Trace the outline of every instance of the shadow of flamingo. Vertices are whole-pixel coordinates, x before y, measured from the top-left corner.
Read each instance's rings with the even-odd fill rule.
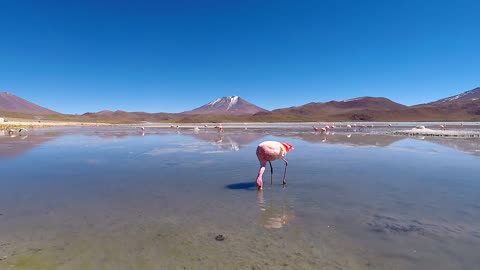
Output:
[[[230,184],[225,186],[226,189],[239,190],[257,190],[256,183],[254,182],[242,182],[240,183],[236,183]]]

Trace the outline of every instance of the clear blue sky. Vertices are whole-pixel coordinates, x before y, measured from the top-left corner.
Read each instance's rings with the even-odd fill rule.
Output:
[[[7,91],[54,110],[66,113],[81,113],[106,109],[117,110],[159,112],[178,112],[198,107],[220,96],[237,95],[268,109],[298,105],[314,101],[338,100],[362,96],[383,96],[408,105],[430,101],[461,92],[480,86],[480,1],[407,0],[403,1],[337,1],[227,0],[113,1],[34,1],[0,0],[0,91]]]

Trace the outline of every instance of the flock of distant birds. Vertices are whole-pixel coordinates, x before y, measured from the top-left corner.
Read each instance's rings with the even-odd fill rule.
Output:
[[[218,130],[220,132],[224,132],[224,129],[222,124],[218,125],[213,127]],[[170,128],[178,129],[181,127],[178,125],[171,125]],[[194,127],[194,131],[198,131],[201,129],[198,126],[196,127]],[[207,128],[208,128],[210,127],[206,124],[202,127]],[[142,128],[143,131],[144,129],[144,127],[140,127]]]
[[[12,128],[5,130],[5,135],[7,135],[11,137],[16,137],[17,135],[21,137],[27,137],[28,135],[29,130],[26,128],[21,128],[15,129]]]
[[[224,132],[224,129],[222,124],[218,125],[213,127],[219,131],[217,132]],[[179,129],[182,127],[178,125],[171,125],[170,128],[173,129]],[[200,131],[200,128],[197,126],[192,129],[196,132]],[[145,130],[145,127],[143,126],[139,127],[139,128],[142,132],[142,134]],[[207,128],[209,128],[210,127],[206,124],[202,127]]]
[[[313,130],[316,132],[323,132],[325,133],[332,129],[335,129],[336,127],[335,123],[334,123],[330,125],[327,124],[323,127],[319,128],[315,126],[312,126]],[[348,124],[344,127],[347,128],[349,130],[356,130],[358,127],[358,130],[366,129],[368,126],[369,128],[373,128],[376,126],[372,125],[363,125],[351,124],[353,125]],[[393,125],[389,124],[388,123],[388,127],[390,127]]]
[[[385,126],[376,126],[372,124],[368,125],[360,124],[359,125],[355,124],[349,124],[342,126],[338,126],[334,123],[330,124],[326,124],[322,127],[320,127],[313,125],[312,127],[314,132],[326,133],[331,130],[338,128],[345,128],[349,131],[360,131],[364,130],[368,128],[382,127],[386,127],[391,128],[393,124],[388,124]],[[224,128],[222,124],[212,127],[215,129],[219,132],[224,132]],[[179,125],[171,125],[170,128],[173,129],[180,129],[183,128]],[[438,127],[442,130],[446,130],[447,125],[446,124],[438,125]],[[196,132],[200,131],[200,128],[197,126],[192,129]],[[143,126],[138,128],[143,132],[145,131],[145,127]],[[206,124],[202,126],[205,128],[209,128],[209,125]],[[463,123],[461,123],[460,126],[463,126]],[[246,125],[246,123],[243,124]],[[244,128],[247,129],[247,127]]]
[[[348,131],[357,130],[358,128],[359,131],[363,130],[367,128],[375,128],[376,126],[372,124],[368,125],[363,125],[351,124],[353,125],[348,124],[344,126]],[[335,124],[329,125],[328,124],[323,127],[319,128],[315,126],[312,126],[313,130],[316,132],[327,132],[332,129],[334,129],[336,128]],[[438,125],[438,129],[439,128],[443,130],[446,130],[446,124],[442,124],[444,125]],[[392,127],[392,124],[387,124],[386,128],[387,127]],[[463,126],[463,123],[461,123],[460,126]]]
[[[391,128],[393,124],[388,124],[385,126],[376,126],[372,124],[368,125],[360,124],[359,125],[355,124],[339,125],[338,126],[334,123],[330,124],[326,124],[322,127],[317,126],[313,125],[312,127],[314,132],[327,133],[331,130],[338,128],[345,128],[349,131],[360,131],[364,130],[368,128],[382,127],[386,127]],[[5,131],[5,135],[12,137],[19,136],[27,137],[29,130],[26,128],[20,128],[16,129],[10,128]],[[220,124],[213,127],[215,129],[220,133],[224,133],[224,128],[222,124]],[[446,124],[442,124],[440,125],[436,126],[442,130],[446,130],[447,126]],[[179,125],[171,125],[170,128],[173,129],[180,129],[183,128]],[[192,129],[196,132],[200,132],[200,127],[197,126]],[[139,128],[144,134],[146,128],[143,126],[137,128]],[[204,123],[203,128],[210,128],[210,126]],[[463,122],[459,125],[463,127]],[[247,127],[244,128],[247,129]]]

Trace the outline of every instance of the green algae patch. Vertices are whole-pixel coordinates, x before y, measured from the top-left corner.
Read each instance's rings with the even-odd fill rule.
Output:
[[[12,269],[25,270],[53,270],[57,269],[57,265],[55,263],[53,259],[47,256],[43,256],[39,254],[34,254],[30,255],[24,255],[20,257],[16,258],[13,264],[14,268]]]

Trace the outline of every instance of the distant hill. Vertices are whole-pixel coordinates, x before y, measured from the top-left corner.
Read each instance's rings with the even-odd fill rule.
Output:
[[[0,93],[0,111],[5,111],[5,114],[21,114],[22,118],[37,115],[44,115],[42,119],[85,121],[94,122],[128,123],[151,122],[176,122],[180,123],[195,122],[280,122],[307,121],[480,121],[480,87],[469,91],[428,103],[411,106],[406,106],[395,102],[383,97],[361,97],[339,101],[319,102],[313,102],[298,106],[268,111],[236,96],[230,96],[216,99],[198,108],[182,113],[155,113],[116,111],[102,111],[94,113],[89,112],[82,115],[63,115],[39,106],[8,93]]]
[[[474,102],[477,103],[480,101],[480,87],[477,87],[477,88],[467,91],[457,95],[445,98],[429,103],[425,104],[426,105],[435,105],[456,104],[461,104]]]
[[[397,111],[408,108],[407,106],[394,102],[386,98],[378,97],[361,97],[351,99],[339,101],[331,101],[323,103],[310,103],[300,106],[274,110],[270,113],[259,113],[255,114],[255,117],[260,118],[266,118],[279,119],[284,118],[285,120],[300,121],[303,119],[310,121],[328,120],[357,121],[365,120],[370,121],[374,118],[370,112]]]
[[[269,113],[257,113],[252,117],[252,121],[480,121],[480,87],[451,97],[449,97],[429,103],[410,106],[406,106],[381,97],[367,97],[357,98],[341,101],[333,101],[322,103],[310,103],[300,106],[274,110]]]
[[[58,112],[42,107],[26,100],[9,93],[5,92],[0,92],[0,111],[36,115],[47,115],[58,114]]]
[[[124,122],[129,123],[146,121],[147,122],[169,122],[174,121],[178,118],[177,114],[163,113],[157,113],[135,112],[128,112],[119,110],[115,111],[103,110],[105,111],[95,112],[96,113],[90,112],[86,113],[79,116],[79,120],[88,121],[95,121],[120,122]]]
[[[253,104],[245,100],[238,96],[229,96],[225,97],[219,98],[210,102],[209,103],[197,108],[190,111],[183,112],[183,114],[194,114],[199,115],[214,114],[221,115],[219,114],[228,115],[252,115],[259,112],[267,112],[267,110]]]
[[[461,121],[476,121],[480,120],[480,87],[459,94],[457,95],[441,99],[433,102],[412,106],[408,109],[417,111],[418,118],[441,119],[448,121],[456,120]]]

